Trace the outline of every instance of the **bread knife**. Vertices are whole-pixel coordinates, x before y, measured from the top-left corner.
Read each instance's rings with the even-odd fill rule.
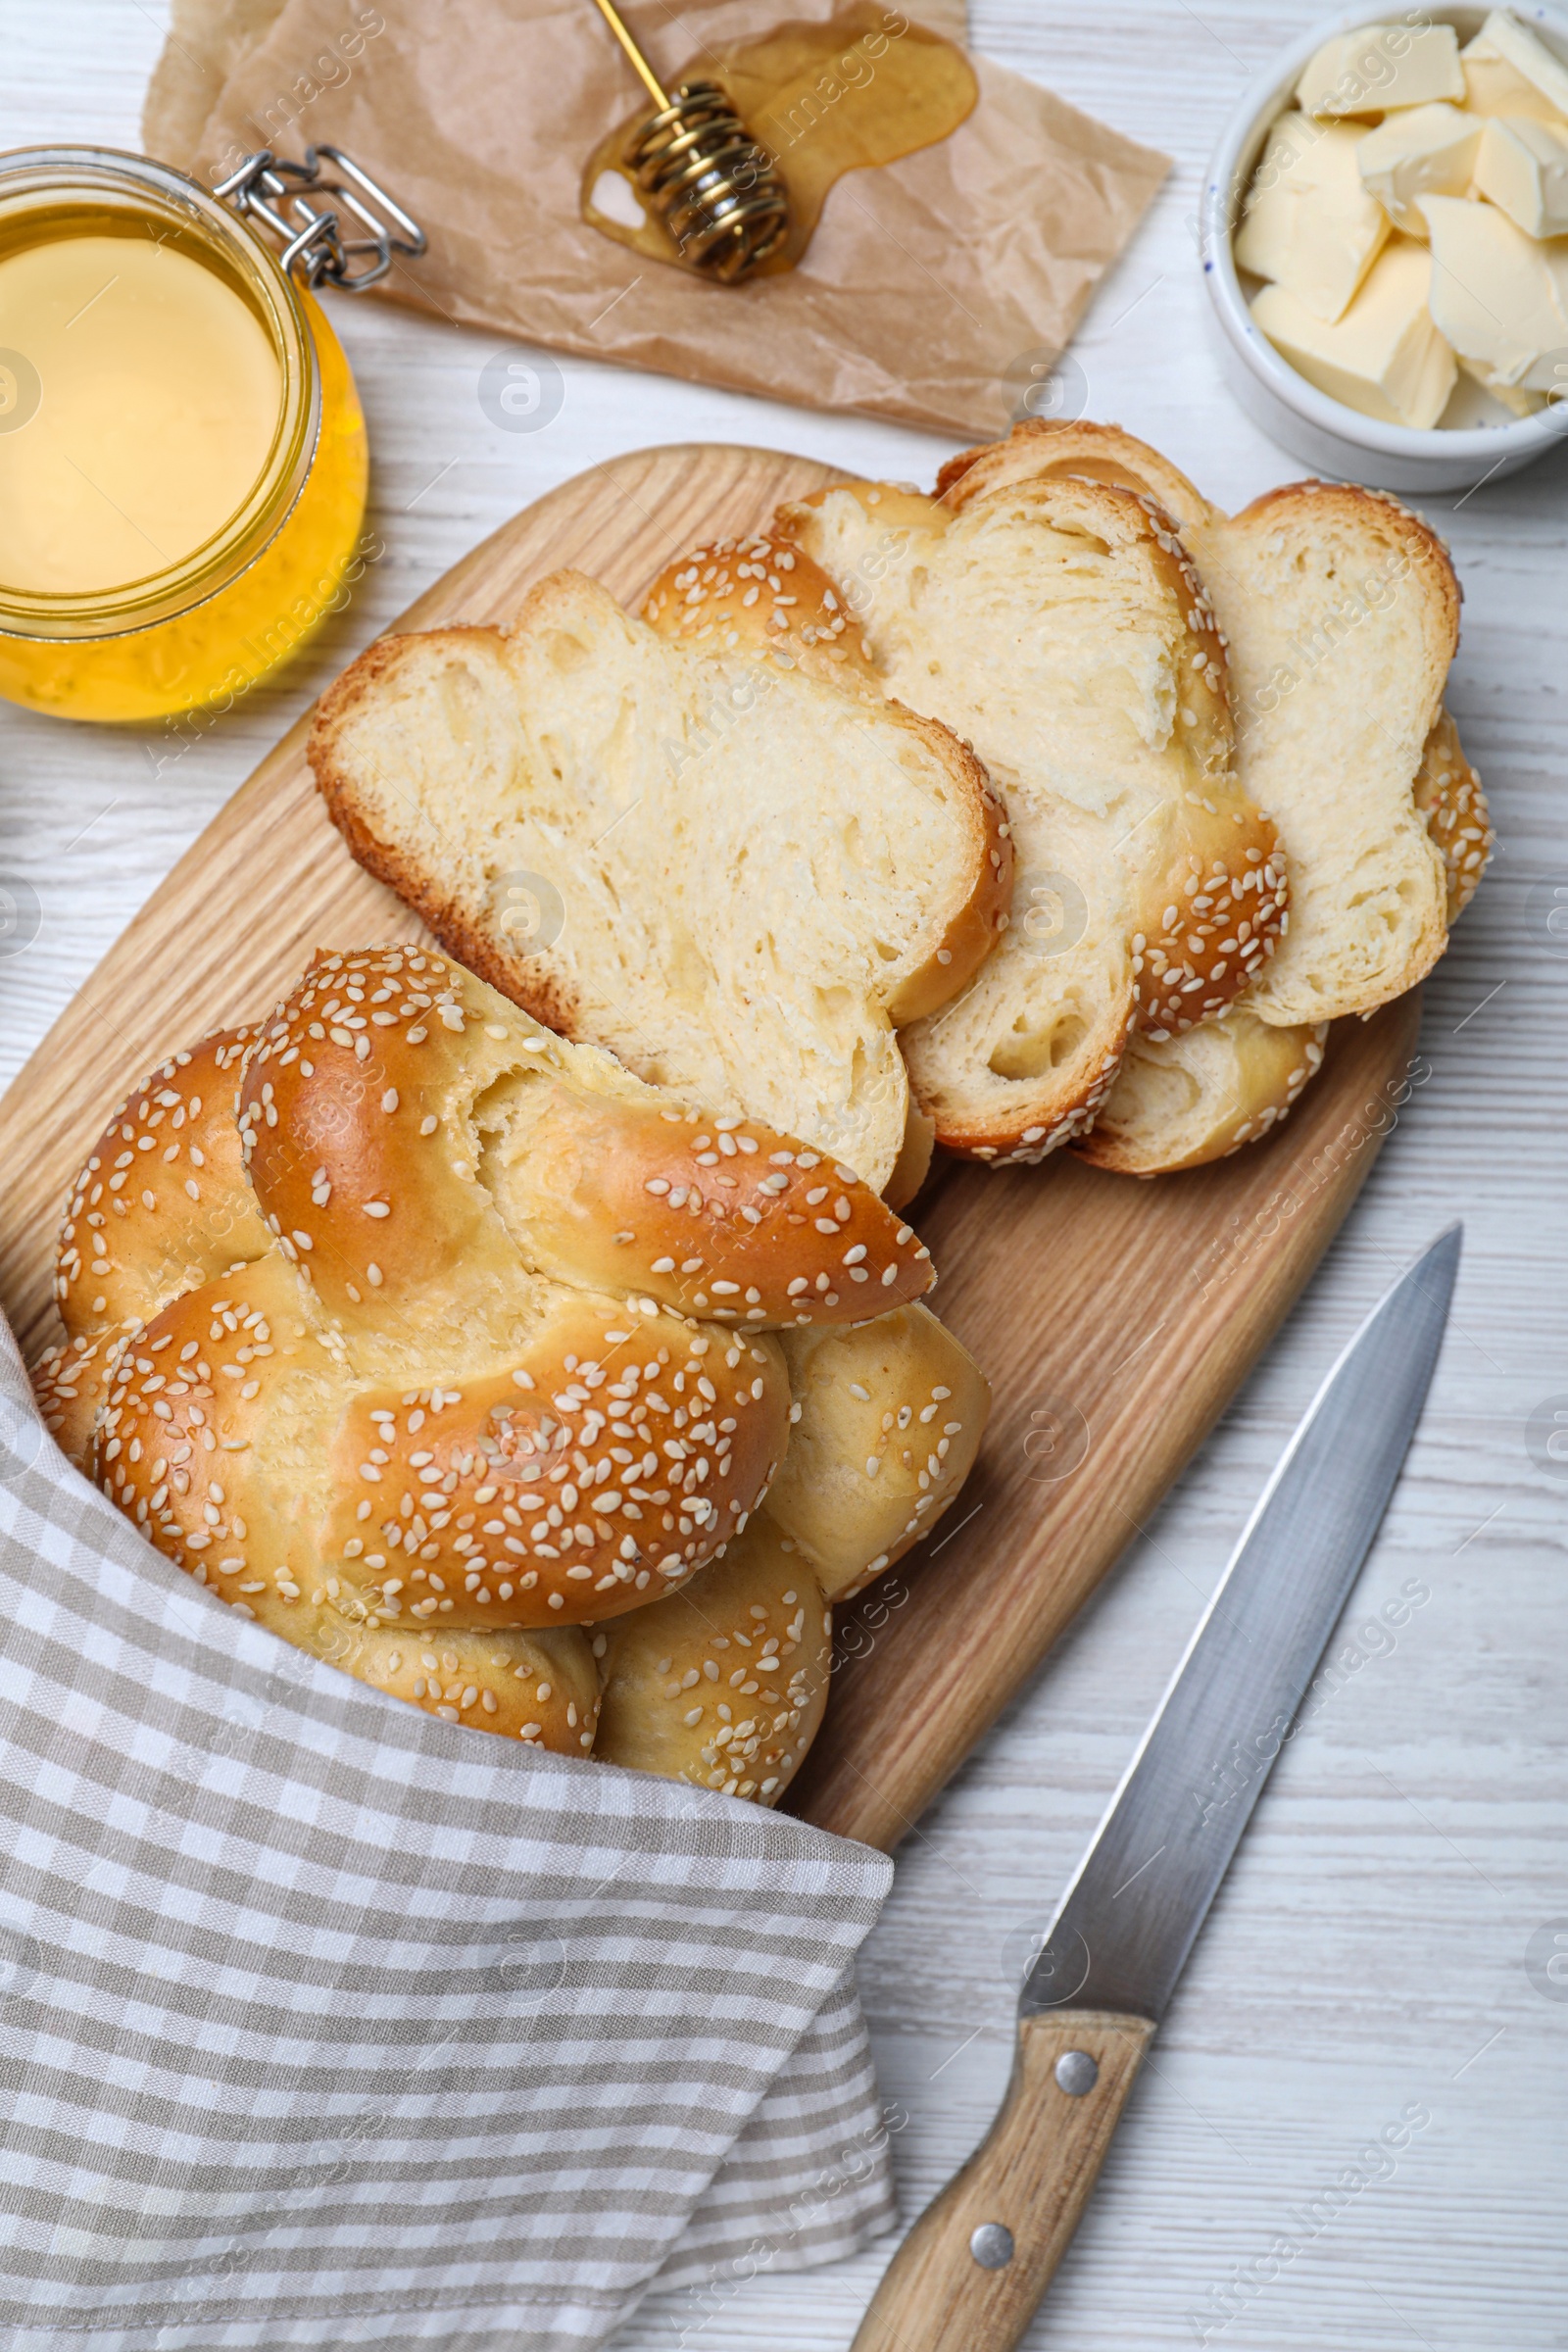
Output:
[[[1462,1228],[1457,1222],[1439,1237],[1381,1299],[1331,1369],[1259,1498],[1220,1582],[1057,1910],[1019,1994],[1016,2053],[1009,2088],[987,2139],[914,2225],[886,2271],[852,2352],[1006,2352],[1018,2342],[1071,2240],[1130,2090],[1274,1759],[1293,1734],[1298,1709],[1381,1522],[1417,1425],[1440,1350],[1460,1255]]]

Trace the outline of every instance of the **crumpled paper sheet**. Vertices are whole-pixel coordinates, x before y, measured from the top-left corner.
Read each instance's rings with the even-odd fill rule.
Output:
[[[1095,287],[1121,252],[1165,172],[1166,162],[1011,72],[976,59],[982,96],[974,114],[947,140],[880,170],[849,173],[833,190],[810,247],[795,272],[730,290],[643,260],[588,228],[578,214],[580,172],[597,140],[636,96],[635,78],[587,0],[177,0],[173,31],[150,92],[144,133],[151,151],[212,183],[260,145],[296,157],[312,142],[337,143],[390,188],[429,232],[430,253],[397,265],[382,290],[407,303],[532,343],[828,410],[858,411],[950,433],[991,435],[1005,428],[1029,359],[1046,366],[1065,345]],[[627,0],[626,21],[667,85],[708,51],[755,38],[783,18],[830,22],[837,0],[689,0],[678,19],[659,0]],[[948,0],[915,12],[930,24]],[[198,128],[203,99],[221,83]]]

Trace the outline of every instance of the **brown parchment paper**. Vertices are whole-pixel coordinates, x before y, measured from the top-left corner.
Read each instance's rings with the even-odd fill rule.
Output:
[[[195,159],[206,122],[216,110],[228,77],[262,41],[281,13],[286,0],[172,0],[171,27],[144,103],[142,132],[146,151],[186,170]],[[967,0],[922,0],[908,13],[961,46],[968,38]],[[330,83],[337,78],[338,61],[348,62],[340,48],[342,28],[327,37],[333,55],[322,59],[322,77]],[[365,34],[374,11],[367,7],[354,12],[354,28]]]
[[[186,53],[178,74],[159,67],[144,130],[152,150],[213,181],[261,144],[296,156],[311,142],[338,143],[392,189],[429,231],[429,255],[396,267],[383,291],[450,318],[563,350],[831,410],[857,410],[948,432],[991,434],[1004,427],[1016,392],[1003,378],[1025,353],[1049,359],[1063,347],[1096,285],[1122,249],[1164,173],[1166,162],[1012,73],[976,59],[981,101],[954,136],[885,169],[850,173],[833,189],[810,246],[795,272],[728,290],[620,249],[579,220],[579,181],[586,158],[637,86],[589,0],[288,0],[266,22],[272,0],[182,0],[173,34]],[[662,0],[627,0],[626,21],[667,83],[720,48],[753,39],[784,19],[830,22],[837,0],[688,0],[677,18]],[[203,84],[225,76],[199,132],[190,130]]]

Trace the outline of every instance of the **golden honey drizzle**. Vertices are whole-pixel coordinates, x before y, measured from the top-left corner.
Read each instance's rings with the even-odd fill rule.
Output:
[[[760,40],[694,60],[669,85],[701,77],[721,83],[748,127],[773,160],[788,188],[792,220],[787,240],[754,274],[760,278],[795,268],[809,243],[830,188],[848,172],[884,166],[947,137],[973,112],[979,90],[970,62],[953,42],[897,12],[858,0],[826,24],[788,23]],[[590,226],[646,257],[702,275],[683,256],[662,222],[648,212],[623,155],[646,117],[646,107],[608,133],[589,160],[581,184],[580,215]],[[605,211],[594,198],[607,172],[624,184],[627,211],[642,215],[636,227]]]

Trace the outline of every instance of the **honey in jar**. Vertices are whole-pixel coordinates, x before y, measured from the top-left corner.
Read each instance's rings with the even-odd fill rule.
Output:
[[[38,710],[99,719],[149,719],[242,693],[292,650],[336,601],[360,538],[367,485],[365,425],[346,360],[319,308],[250,224],[183,175],[143,159],[93,150],[34,150],[0,158],[0,694]]]

